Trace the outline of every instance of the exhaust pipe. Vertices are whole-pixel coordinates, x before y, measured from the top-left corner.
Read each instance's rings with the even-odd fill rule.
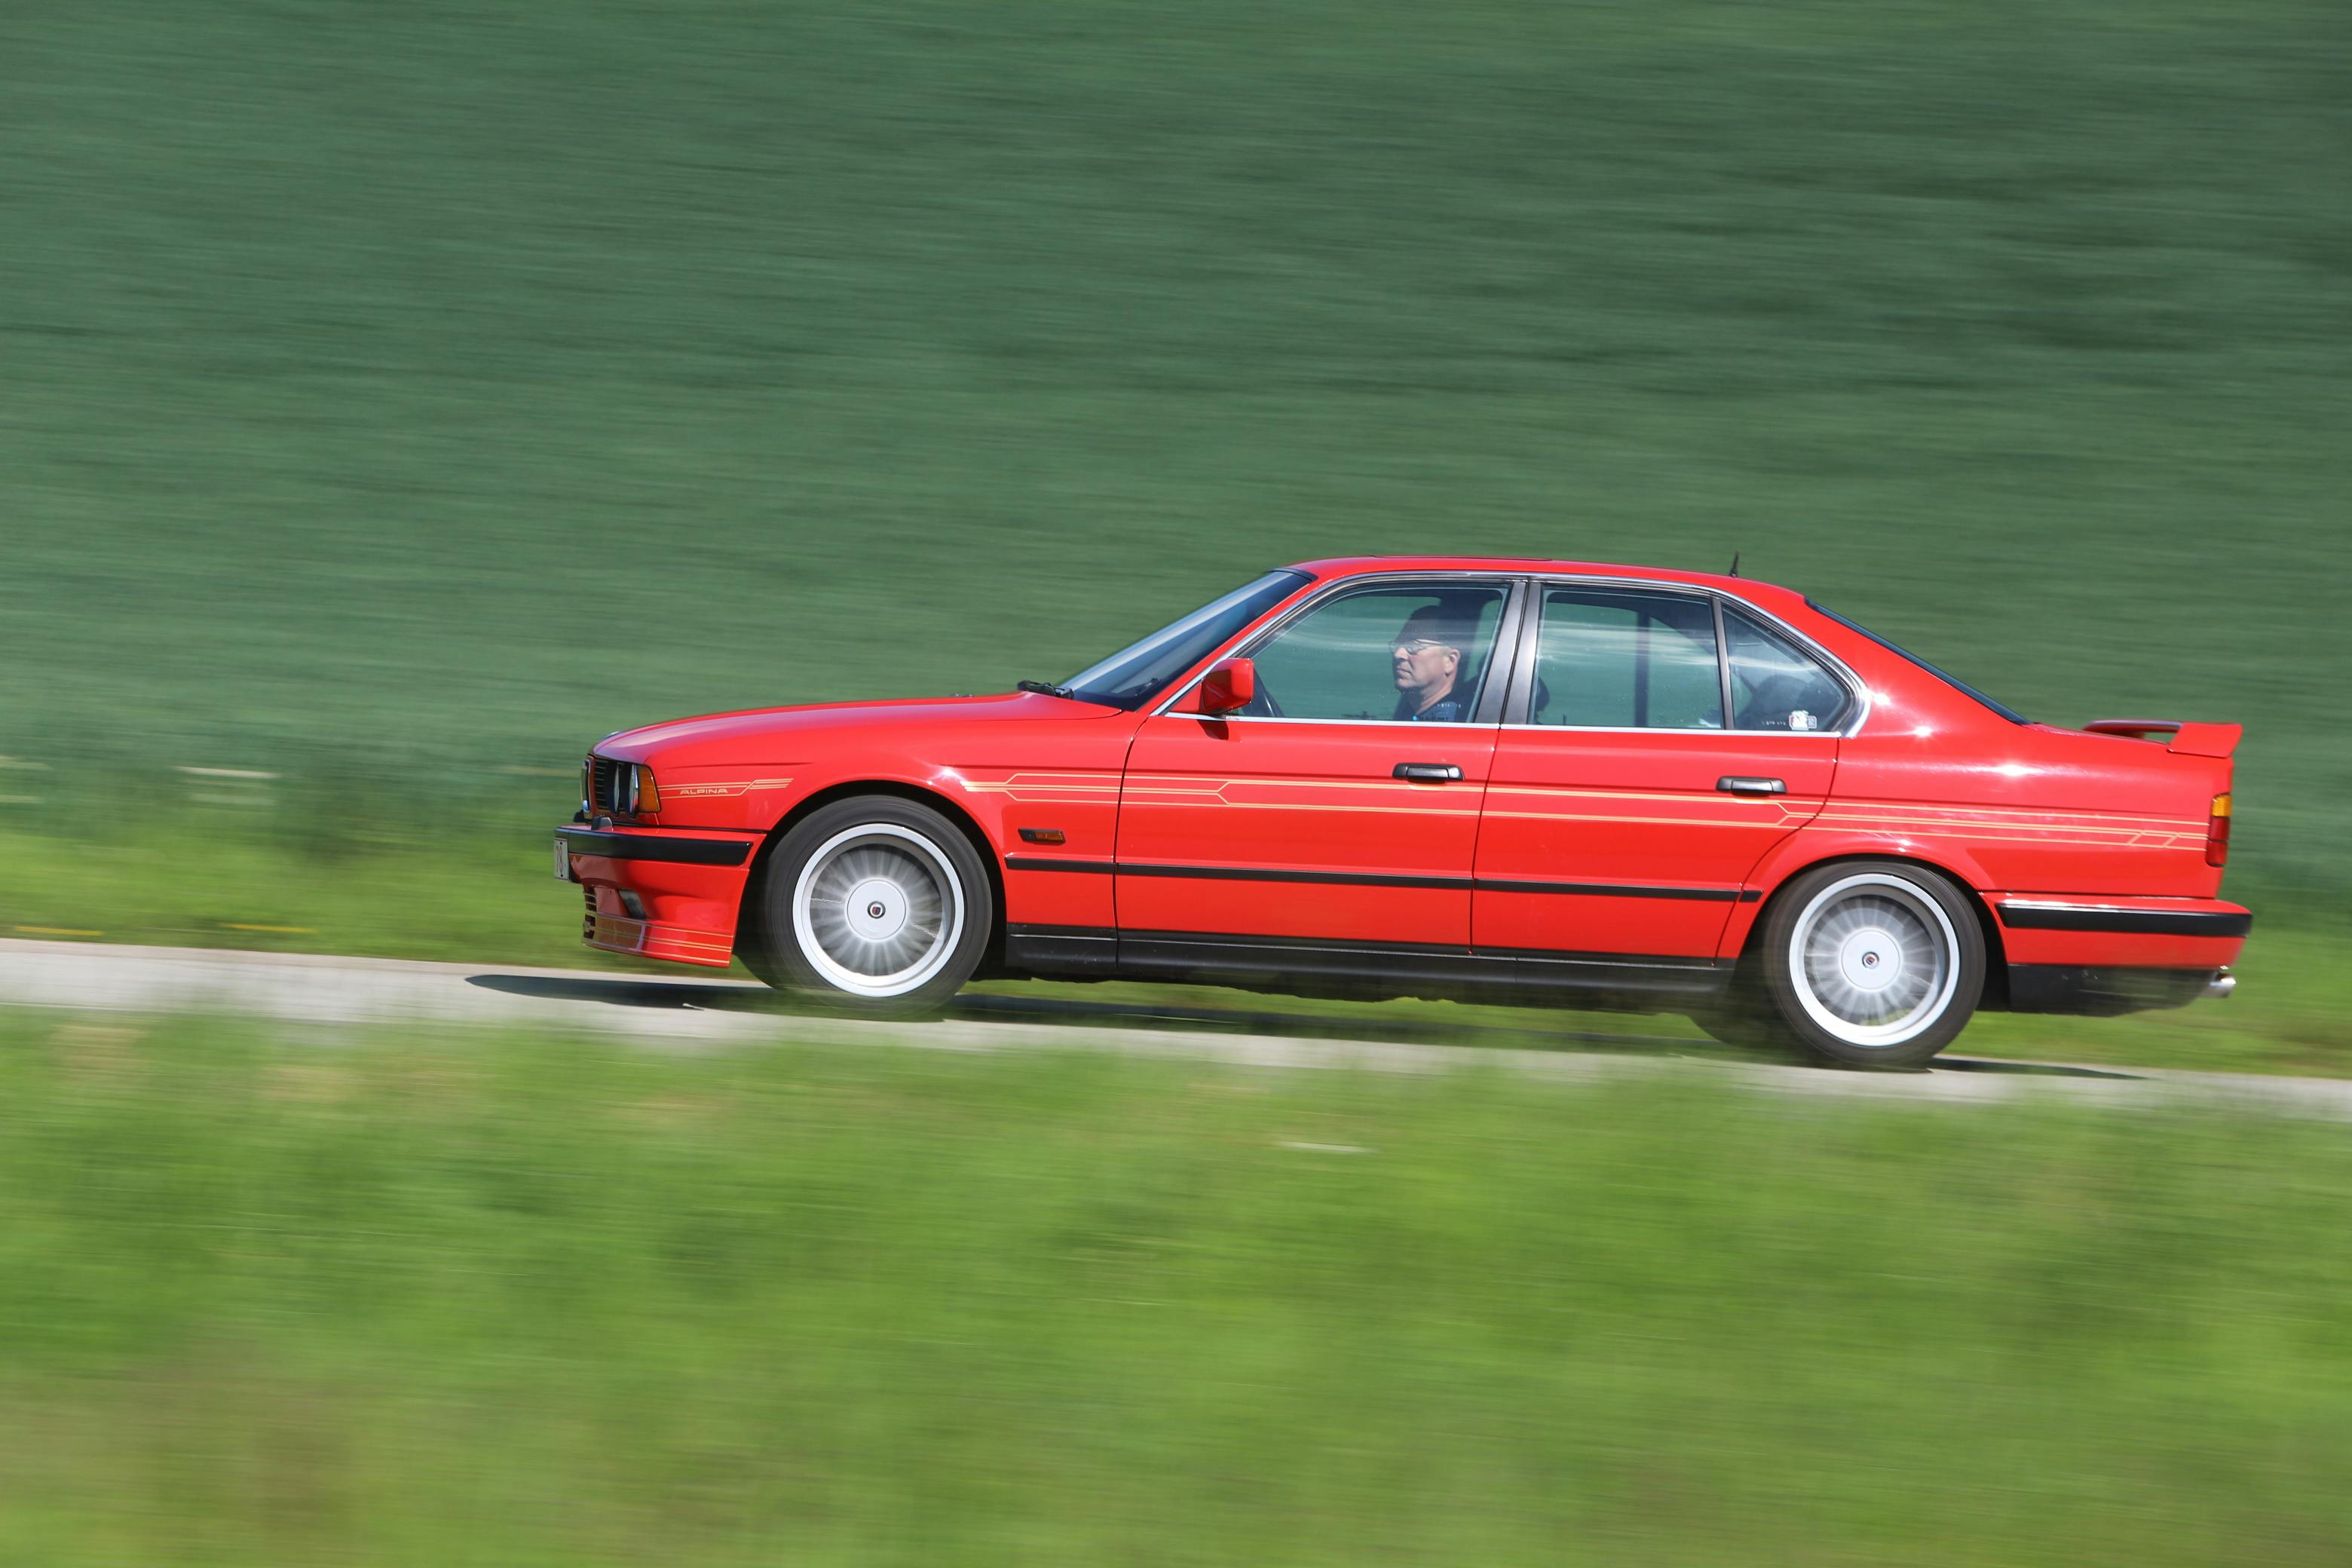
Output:
[[[2228,965],[2216,970],[2207,984],[2204,994],[2207,997],[2218,999],[2227,998],[2234,990],[2236,980]]]

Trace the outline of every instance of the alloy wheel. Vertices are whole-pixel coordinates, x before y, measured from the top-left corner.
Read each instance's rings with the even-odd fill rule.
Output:
[[[1822,1029],[1845,1045],[1874,1049],[1899,1046],[1933,1026],[1950,1006],[1960,978],[1959,942],[1950,918],[1937,902],[1907,880],[1885,873],[1865,872],[1839,879],[1816,892],[1799,913],[1786,955],[1794,995],[1808,1016]]]
[[[921,987],[949,963],[962,935],[967,909],[961,882],[944,853],[921,834],[898,824],[870,821],[836,833],[808,857],[796,881],[791,905],[795,939],[803,957],[828,984],[851,994],[877,998],[899,996]]]

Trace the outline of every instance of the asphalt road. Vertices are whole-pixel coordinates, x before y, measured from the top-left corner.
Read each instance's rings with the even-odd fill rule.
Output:
[[[59,942],[0,941],[0,1005],[86,1011],[151,1013],[215,1011],[327,1027],[425,1021],[469,1026],[524,1026],[619,1035],[656,1047],[692,1048],[823,1042],[982,1052],[1036,1048],[1080,1049],[1271,1068],[1431,1073],[1475,1066],[1570,1081],[1673,1071],[1717,1075],[1762,1090],[1967,1102],[2048,1095],[2119,1106],[2205,1102],[2352,1121],[2352,1081],[2148,1070],[2126,1071],[1947,1056],[1927,1073],[1864,1073],[1683,1054],[1675,1038],[1557,1032],[1562,1049],[1505,1048],[1423,1038],[1371,1040],[1316,1037],[1332,1020],[1270,1011],[1158,1007],[1024,997],[968,996],[944,1019],[882,1024],[794,1013],[757,983],[582,971]]]

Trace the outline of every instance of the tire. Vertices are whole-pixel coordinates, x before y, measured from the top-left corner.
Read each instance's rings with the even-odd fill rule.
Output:
[[[734,955],[753,976],[772,989],[785,989],[787,982],[767,945],[766,934],[756,914],[746,918],[739,933]]]
[[[1843,1066],[1913,1068],[1929,1060],[1962,1032],[1981,997],[1987,968],[1983,933],[1968,896],[1945,875],[1908,862],[1872,860],[1838,863],[1806,872],[1784,887],[1770,905],[1758,952],[1767,1018],[1814,1054]]]
[[[758,898],[758,917],[744,958],[746,967],[769,984],[816,999],[837,1012],[867,1016],[909,1016],[938,1010],[971,978],[987,950],[995,916],[988,868],[963,833],[940,813],[919,804],[892,796],[860,796],[828,804],[793,826],[770,855]]]
[[[1730,984],[1721,994],[1688,1010],[1686,1016],[1697,1028],[1717,1043],[1786,1061],[1813,1062],[1813,1056],[1780,1019],[1764,986],[1755,953],[1743,957]]]

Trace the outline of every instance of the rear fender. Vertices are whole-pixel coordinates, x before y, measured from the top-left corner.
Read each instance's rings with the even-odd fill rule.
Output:
[[[1938,844],[1933,855],[1922,853],[1917,842],[1896,836],[1803,828],[1789,836],[1766,855],[1748,874],[1742,901],[1736,905],[1719,942],[1717,958],[1738,959],[1771,898],[1789,879],[1817,865],[1841,859],[1880,858],[1906,861],[1943,871],[1970,892],[1983,920],[1985,894],[1993,886],[1984,870],[1962,844]]]

